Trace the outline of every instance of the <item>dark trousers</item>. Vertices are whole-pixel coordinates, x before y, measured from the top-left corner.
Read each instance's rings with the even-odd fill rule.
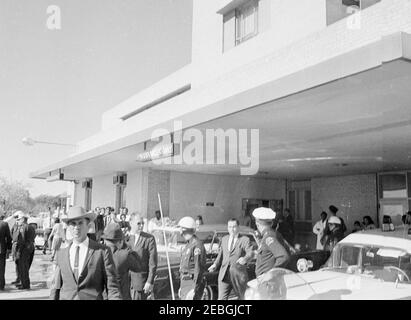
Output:
[[[132,289],[130,290],[131,294],[131,299],[134,300],[147,300],[148,295],[143,292],[145,291],[141,290],[142,291]]]
[[[247,288],[248,276],[247,272],[245,267],[236,266],[236,268],[232,268],[228,267],[225,275],[222,281],[219,281],[218,286],[218,300],[227,300],[232,290],[233,290],[235,294],[239,300],[244,300],[244,294]]]
[[[45,250],[49,248],[49,238],[52,230],[50,229],[46,229],[46,232],[45,230],[43,236],[44,238],[43,252],[45,253],[47,251]]]
[[[19,265],[19,259],[17,260],[15,260],[15,264],[16,280],[14,280],[18,283],[21,282],[21,276],[20,278],[19,268],[18,263]]]
[[[0,253],[0,290],[3,290],[5,286],[5,274],[6,258],[7,254],[6,253],[2,253],[1,255]]]
[[[32,252],[27,250],[23,250],[20,255],[20,257],[18,260],[18,268],[20,279],[22,286],[22,287],[27,289],[30,288],[30,284],[29,271],[31,263],[33,259]]]
[[[190,280],[185,280],[181,279],[180,284],[180,296],[181,300],[187,300],[189,299],[188,295],[190,291],[194,290],[194,294],[192,300],[201,300],[202,297],[204,293],[205,286],[206,284],[204,280],[202,281],[197,285],[195,285],[193,280],[189,279]]]

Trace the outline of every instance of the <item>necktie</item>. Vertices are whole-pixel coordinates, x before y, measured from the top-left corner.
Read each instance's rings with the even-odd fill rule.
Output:
[[[74,263],[74,275],[76,279],[77,280],[78,280],[79,272],[79,253],[80,247],[78,246],[76,246],[75,258]]]
[[[235,237],[231,238],[230,249],[229,247],[230,253],[232,251],[234,246],[234,242],[235,238],[233,238]]]

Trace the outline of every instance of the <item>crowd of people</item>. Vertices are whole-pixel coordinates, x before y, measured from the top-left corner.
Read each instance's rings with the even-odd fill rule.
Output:
[[[330,205],[328,209],[328,213],[324,211],[320,215],[320,220],[316,222],[313,228],[313,232],[317,237],[316,250],[332,250],[335,245],[341,240],[342,240],[347,233],[347,229],[343,218],[337,215],[338,209],[335,205]],[[363,217],[362,222],[358,221],[354,221],[352,233],[358,232],[358,231],[375,229],[376,227],[374,222],[371,217],[367,215]],[[410,223],[411,221],[411,215],[410,217]]]
[[[157,243],[153,231],[164,223],[159,210],[148,220],[137,213],[129,213],[128,208],[121,208],[117,214],[112,207],[100,208],[87,212],[80,206],[71,206],[68,212],[44,222],[44,241],[43,253],[51,252],[51,259],[56,266],[51,287],[50,299],[112,299],[145,300],[154,298],[153,291],[158,264]],[[271,208],[256,208],[252,213],[252,218],[258,232],[258,251],[253,248],[248,237],[239,235],[240,223],[237,218],[227,220],[228,235],[222,238],[217,257],[207,271],[204,244],[195,234],[204,223],[202,216],[182,218],[177,224],[186,243],[180,262],[180,286],[179,295],[181,299],[200,299],[204,291],[206,271],[212,272],[218,270],[218,296],[220,300],[226,300],[232,291],[242,300],[249,280],[246,265],[252,258],[256,258],[256,277],[260,276],[275,267],[285,267],[290,257],[295,251],[295,240],[294,221],[289,209],[285,209],[283,214],[276,214]],[[29,270],[33,260],[35,232],[34,228],[27,223],[28,216],[20,211],[14,214],[17,222],[10,231],[7,223],[0,221],[0,290],[4,290],[4,273],[7,253],[10,249],[16,266],[16,279],[13,283],[20,289],[30,289]],[[317,238],[317,250],[331,250],[348,232],[343,218],[337,215],[339,209],[331,204],[326,212],[322,212],[319,221],[313,226],[313,231]],[[355,220],[353,232],[376,228],[371,216],[364,216],[362,222]],[[411,224],[411,211],[402,217],[405,224]]]

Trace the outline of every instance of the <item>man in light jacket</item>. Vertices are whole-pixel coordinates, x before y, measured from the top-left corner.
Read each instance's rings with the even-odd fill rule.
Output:
[[[327,218],[327,213],[323,211],[320,215],[321,219],[322,220],[317,221],[313,228],[313,233],[317,235],[317,240],[316,249],[318,250],[322,250],[324,249],[324,245],[321,242],[321,241],[326,224]]]

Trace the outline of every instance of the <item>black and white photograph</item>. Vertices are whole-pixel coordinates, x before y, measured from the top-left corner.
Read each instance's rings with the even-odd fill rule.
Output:
[[[269,312],[270,304],[256,308],[259,300],[411,300],[411,0],[0,0],[0,300],[129,300],[141,300],[140,307],[147,305],[155,316],[194,318],[200,315],[243,317]],[[199,300],[196,305],[182,300]]]

